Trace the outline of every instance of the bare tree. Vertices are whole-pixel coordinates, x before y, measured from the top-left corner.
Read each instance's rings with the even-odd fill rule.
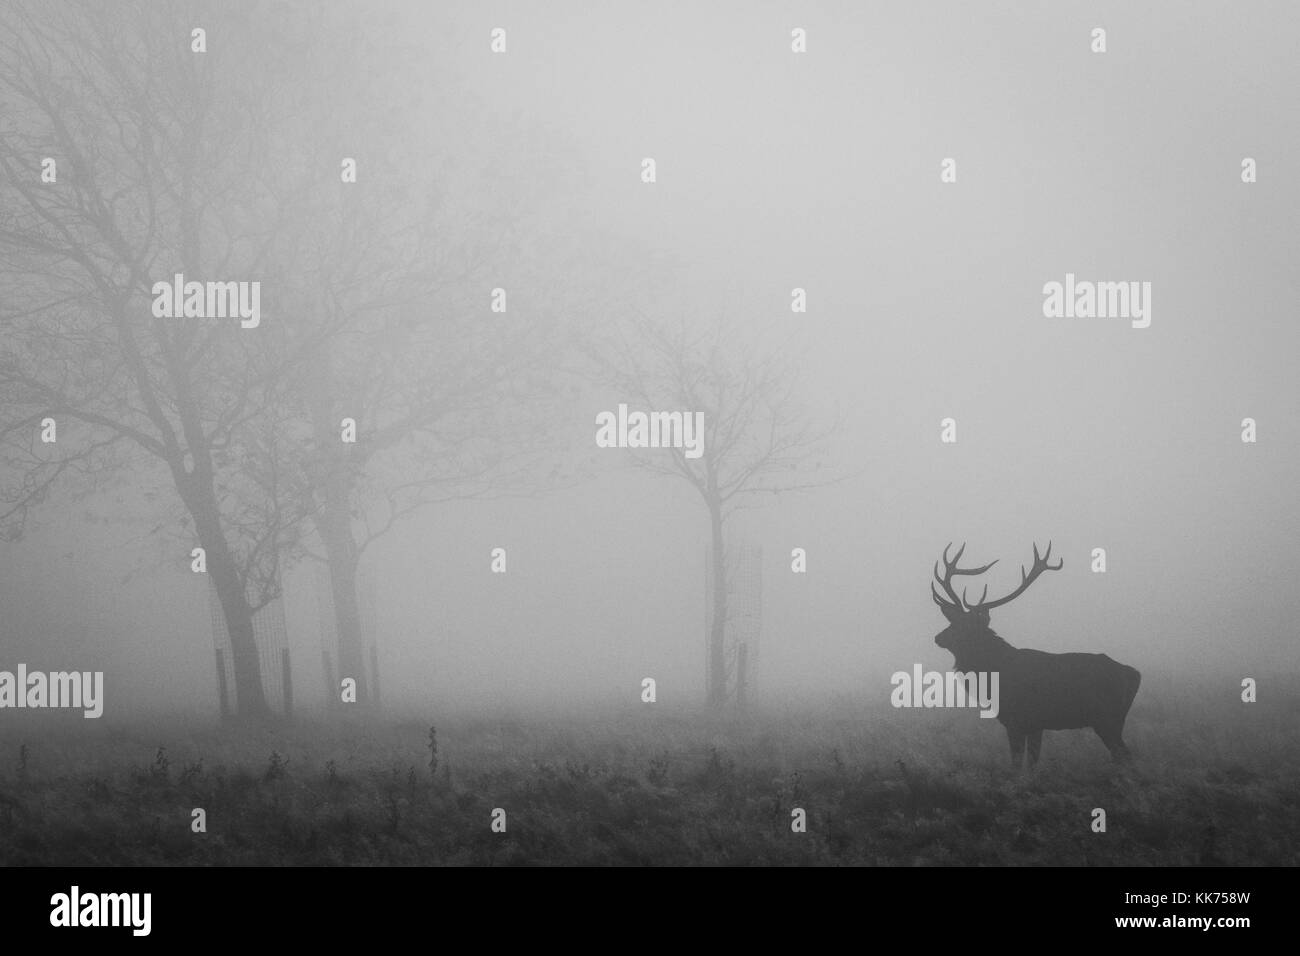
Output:
[[[305,360],[331,332],[326,323],[241,329],[238,321],[157,318],[151,309],[152,283],[181,272],[191,279],[257,278],[273,290],[282,285],[304,222],[292,200],[292,187],[274,183],[275,164],[264,163],[269,133],[300,107],[262,68],[269,62],[285,68],[283,49],[236,12],[207,12],[205,25],[228,40],[202,55],[190,51],[192,19],[176,8],[142,2],[110,5],[70,3],[55,8],[9,3],[0,34],[0,313],[4,334],[0,354],[0,439],[4,454],[3,518],[11,534],[19,534],[32,508],[71,478],[125,467],[147,475],[146,461],[164,470],[191,519],[230,633],[239,712],[254,719],[267,716],[251,616],[279,587],[270,567],[304,517],[285,507],[284,481],[292,481],[276,430],[265,418],[294,363]],[[63,424],[57,444],[37,446],[33,432],[47,416]],[[41,181],[43,156],[57,161],[57,181]]]
[[[567,476],[551,452],[552,408],[563,392],[557,358],[565,347],[555,305],[529,308],[526,321],[488,312],[488,294],[506,263],[512,277],[534,280],[559,270],[543,233],[525,236],[520,198],[546,161],[546,150],[530,152],[524,171],[494,168],[511,157],[488,138],[479,151],[485,183],[466,183],[446,174],[466,157],[432,157],[403,141],[406,127],[374,102],[392,104],[420,89],[415,45],[385,46],[386,74],[362,81],[341,64],[364,68],[366,56],[347,56],[349,44],[369,42],[341,13],[301,4],[281,11],[292,31],[264,10],[203,13],[212,44],[203,55],[189,49],[194,19],[181,8],[134,2],[115,8],[73,3],[56,16],[20,3],[0,35],[0,209],[0,285],[6,336],[0,354],[3,519],[18,534],[32,508],[76,477],[129,476],[134,485],[150,481],[150,461],[167,474],[202,545],[230,634],[241,713],[265,714],[251,615],[279,593],[278,568],[318,545],[329,564],[343,672],[362,675],[363,648],[356,588],[358,562],[368,545],[416,509],[445,500],[534,492]],[[179,272],[191,279],[258,278],[269,292],[274,317],[253,331],[220,322],[153,317],[148,299],[154,282]],[[358,186],[340,186],[337,163],[360,143],[367,152]],[[78,425],[52,447],[35,443],[36,425],[48,415]],[[438,140],[465,140],[468,124],[452,114]],[[58,157],[58,182],[41,183],[39,160]],[[356,421],[357,442],[341,442],[341,419]]]
[[[322,350],[297,381],[311,424],[310,452],[305,464],[313,499],[310,511],[321,553],[307,552],[327,562],[337,631],[340,673],[357,677],[357,703],[365,701],[364,640],[357,590],[359,565],[367,547],[421,508],[448,501],[537,493],[570,477],[554,450],[554,406],[564,396],[550,361],[561,345],[541,321],[514,322],[488,314],[483,258],[466,250],[468,231],[457,231],[454,241],[464,271],[440,268],[447,257],[439,242],[413,240],[409,246],[422,261],[387,282],[323,279],[328,309],[340,309],[347,317],[348,335]],[[354,424],[356,441],[342,442],[340,430],[345,418]],[[465,301],[477,292],[480,302]],[[382,288],[383,300],[371,298]]]
[[[329,97],[336,114],[303,151],[326,154],[341,114],[351,141],[365,143],[364,190],[336,191],[299,258],[304,296],[327,327],[343,329],[296,369],[288,385],[301,424],[301,459],[313,532],[304,553],[327,564],[341,674],[357,678],[357,703],[366,701],[365,648],[357,586],[360,563],[371,545],[423,507],[451,501],[531,494],[568,482],[572,472],[555,450],[556,407],[565,394],[559,357],[566,348],[566,324],[583,309],[564,310],[536,290],[553,287],[553,275],[567,273],[556,243],[540,230],[531,178],[556,146],[536,139],[525,154],[500,150],[500,143],[520,141],[530,133],[484,117],[487,111],[451,77],[438,74],[436,102],[420,106],[422,142],[456,143],[455,153],[413,151],[405,125],[372,113],[373,101],[390,102],[421,88],[418,57],[393,63],[392,23],[377,56],[389,57],[383,77],[367,79],[365,100]],[[491,310],[494,287],[518,284],[511,312]],[[355,426],[355,441],[340,440],[345,418]],[[352,41],[354,32],[333,32]]]
[[[724,317],[695,325],[684,319],[674,323],[637,315],[614,341],[598,349],[595,357],[604,381],[645,411],[678,411],[703,413],[703,443],[698,458],[688,458],[683,447],[628,451],[638,468],[684,481],[698,493],[710,523],[712,603],[709,638],[710,676],[707,703],[720,708],[729,696],[726,645],[728,606],[727,526],[735,512],[758,504],[764,496],[805,491],[837,481],[822,465],[828,441],[838,422],[819,423],[801,404],[795,352],[787,347],[763,351],[748,328]]]

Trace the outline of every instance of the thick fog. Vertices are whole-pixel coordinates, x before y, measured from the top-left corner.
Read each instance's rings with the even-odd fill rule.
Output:
[[[1013,646],[1110,653],[1152,679],[1227,680],[1295,669],[1297,519],[1297,240],[1296,11],[1282,3],[1240,10],[1217,4],[924,5],[623,3],[550,5],[523,3],[400,4],[320,14],[292,5],[199,5],[173,18],[180,50],[204,22],[219,97],[229,71],[253,69],[226,49],[247,35],[284,52],[262,81],[268,101],[298,83],[303,110],[356,121],[272,128],[265,151],[247,151],[246,181],[301,166],[305,205],[332,189],[357,190],[334,222],[426,202],[437,293],[391,309],[448,317],[447,337],[472,328],[489,354],[494,337],[511,344],[469,382],[533,349],[522,411],[532,452],[485,495],[461,488],[398,519],[361,554],[385,706],[399,710],[544,708],[563,712],[635,705],[647,676],[667,707],[697,708],[705,701],[709,512],[687,480],[634,467],[629,449],[597,447],[597,415],[642,402],[591,370],[588,353],[603,351],[635,316],[707,330],[725,316],[734,350],[792,359],[782,379],[815,429],[827,428],[803,491],[760,495],[725,520],[728,544],[762,547],[762,616],[752,700],[765,708],[887,702],[891,672],[952,664],[932,639],[945,623],[930,597],[931,568],[948,542],[967,542],[967,562],[991,562],[989,595],[1012,591],[1036,541],[1065,562],[991,619]],[[100,488],[52,486],[16,540],[0,544],[0,643],[7,666],[105,671],[107,717],[165,710],[216,713],[210,583],[190,569],[192,538],[168,470],[146,456],[122,464]],[[281,562],[284,610],[299,707],[319,710],[323,700],[320,562],[286,545]],[[262,279],[262,323],[233,337],[278,336],[330,306],[302,297],[314,267],[287,251],[281,261],[192,279]],[[1124,317],[1045,317],[1045,283],[1079,280],[1150,283],[1148,328]],[[49,298],[15,238],[4,249],[4,321]],[[22,157],[24,112],[0,114],[7,159]],[[373,468],[419,478],[447,465],[412,455]],[[388,257],[375,272],[375,289],[399,288],[406,264]],[[6,450],[31,447],[39,425],[5,433]],[[357,183],[339,183],[341,158],[357,157]],[[482,250],[472,271],[460,273],[457,251]],[[145,285],[178,272],[157,257]],[[43,189],[73,188],[72,163]],[[1093,27],[1106,29],[1106,53],[1091,50]],[[1257,161],[1258,181],[1242,182],[1243,158]],[[806,29],[807,53],[792,52],[793,29]],[[508,290],[508,311],[491,310],[496,287]],[[792,571],[792,549],[805,549],[806,573]],[[293,40],[300,17],[318,46]],[[305,518],[302,550],[321,550]],[[793,289],[806,290],[806,311],[792,311]],[[1242,441],[1244,418],[1255,420],[1258,440]],[[506,549],[506,573],[493,572],[495,548]],[[506,51],[493,53],[493,29],[505,29]],[[21,168],[36,181],[43,152]]]

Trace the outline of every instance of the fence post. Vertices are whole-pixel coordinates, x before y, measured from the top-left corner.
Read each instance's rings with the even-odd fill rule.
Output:
[[[293,692],[289,648],[282,648],[282,675],[284,706],[284,715],[287,720],[292,718],[293,706]]]
[[[747,666],[748,662],[747,643],[740,642],[737,649],[737,673],[736,700],[738,710],[743,713],[747,706]]]
[[[219,702],[221,719],[226,722],[230,716],[230,709],[227,691],[227,681],[224,663],[224,656],[222,648],[215,648],[215,657],[218,681]]]
[[[338,695],[339,690],[334,678],[332,662],[327,650],[322,647],[322,669],[326,692],[325,703],[326,714],[333,714],[339,701]]]

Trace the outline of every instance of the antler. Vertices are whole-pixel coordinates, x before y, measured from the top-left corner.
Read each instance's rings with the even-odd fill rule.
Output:
[[[934,582],[931,583],[932,598],[937,605],[946,612],[963,612],[965,603],[957,595],[952,585],[952,578],[957,575],[978,575],[984,573],[997,563],[996,560],[980,568],[964,569],[957,567],[965,548],[965,542],[949,562],[948,552],[952,545],[951,541],[945,548],[943,554],[944,574],[941,578],[939,571],[939,562],[934,563],[934,580],[939,583],[950,600],[946,602],[934,588]]]
[[[987,583],[978,603],[972,604],[967,600],[963,591],[962,602],[968,612],[985,611],[1007,604],[1022,593],[1046,570],[1060,570],[1063,566],[1063,559],[1059,559],[1055,566],[1049,564],[1052,546],[1050,541],[1046,551],[1040,558],[1036,542],[1034,546],[1034,561],[1031,569],[1027,573],[1022,565],[1022,582],[1013,592],[999,599],[985,603],[988,589]]]

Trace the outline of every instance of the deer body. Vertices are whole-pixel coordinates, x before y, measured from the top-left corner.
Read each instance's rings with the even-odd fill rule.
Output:
[[[934,576],[949,598],[945,601],[932,586],[932,595],[950,624],[934,638],[937,645],[954,654],[954,669],[961,672],[999,672],[1001,688],[998,717],[1009,737],[1013,766],[1021,767],[1027,743],[1031,766],[1038,761],[1043,730],[1093,728],[1116,760],[1127,759],[1129,752],[1121,737],[1125,720],[1140,684],[1140,672],[1103,654],[1075,653],[1059,654],[1014,647],[997,635],[989,625],[989,611],[1019,596],[1044,570],[1059,570],[1063,564],[1049,565],[1051,546],[1041,558],[1035,545],[1033,570],[1027,572],[1022,568],[1022,583],[1010,596],[991,602],[982,600],[973,604],[952,589],[954,575],[978,575],[988,570],[993,563],[974,569],[957,568],[964,546],[950,562],[944,552],[945,575],[940,576],[937,563]]]

